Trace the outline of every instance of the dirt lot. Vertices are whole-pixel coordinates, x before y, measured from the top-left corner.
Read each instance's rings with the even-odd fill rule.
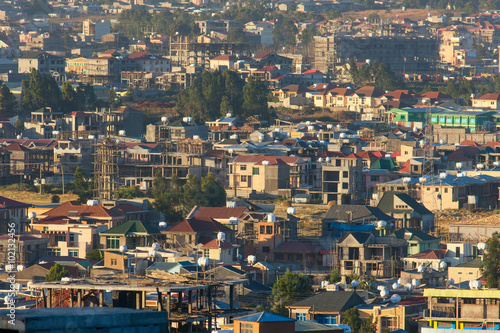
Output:
[[[45,194],[41,195],[38,193],[27,191],[21,191],[0,189],[0,195],[11,199],[26,203],[38,205],[51,204],[52,194]],[[77,196],[73,194],[64,194],[66,195],[59,194],[60,200],[61,203],[72,200],[76,200]]]
[[[500,224],[500,216],[499,211],[473,212],[468,211],[464,210],[445,210],[441,212],[435,212],[435,221],[441,235],[448,235],[448,226],[455,224],[465,224],[496,225]]]

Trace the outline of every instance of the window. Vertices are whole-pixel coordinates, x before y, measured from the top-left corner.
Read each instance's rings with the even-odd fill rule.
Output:
[[[120,242],[119,237],[115,236],[109,236],[107,237],[106,238],[106,248],[109,249],[118,249],[120,245]]]
[[[296,315],[296,319],[299,321],[304,321],[308,320],[306,318],[306,313],[297,313]]]
[[[48,249],[47,251],[47,255],[50,256],[61,256],[61,250],[59,249]]]
[[[204,249],[204,256],[208,258],[210,254],[210,250],[208,249]]]
[[[240,165],[240,171],[246,171],[247,167],[246,165]]]
[[[274,256],[275,260],[283,260],[284,258],[283,254],[275,253]]]
[[[379,176],[371,176],[370,179],[372,182],[378,182],[379,180]]]
[[[349,176],[349,175],[348,171],[343,171],[343,178],[348,178]]]
[[[116,266],[117,264],[117,259],[111,259],[111,264],[112,266]]]
[[[347,183],[342,183],[342,188],[344,189],[348,189],[349,188],[349,184]]]
[[[448,193],[448,188],[444,188],[444,193]]]
[[[265,253],[269,253],[270,251],[270,247],[266,246],[262,247],[262,252]]]
[[[273,230],[272,226],[266,226],[266,232],[264,233],[269,234],[273,234],[272,228]]]
[[[49,228],[47,227],[43,227],[43,231],[48,231]]]
[[[460,257],[460,247],[456,247],[455,254],[456,252],[456,257]]]
[[[240,333],[253,333],[253,323],[240,323]]]
[[[68,252],[70,257],[78,257],[78,250],[69,250],[69,252]]]
[[[66,242],[66,236],[64,235],[56,235],[55,238],[55,242]]]
[[[463,301],[464,304],[476,304],[476,299],[464,298]]]
[[[326,325],[330,325],[337,324],[337,317],[334,315],[318,315],[318,323]]]
[[[253,169],[253,175],[259,175],[259,168],[255,167]]]
[[[260,226],[260,234],[265,234],[265,226]]]
[[[242,175],[241,177],[240,175],[240,181],[243,182],[247,182],[247,176],[246,175]]]

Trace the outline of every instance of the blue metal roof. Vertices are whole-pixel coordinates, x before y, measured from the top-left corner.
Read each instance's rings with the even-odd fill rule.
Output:
[[[286,317],[281,316],[267,312],[259,312],[254,314],[253,314],[236,318],[234,320],[242,321],[257,322],[261,323],[264,322],[284,322],[295,321],[295,319],[293,319]]]

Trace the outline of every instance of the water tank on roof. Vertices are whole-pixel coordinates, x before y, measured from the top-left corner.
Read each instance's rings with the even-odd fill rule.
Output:
[[[276,222],[276,215],[271,213],[267,215],[267,221],[270,222],[274,222],[272,223]]]
[[[422,265],[419,265],[417,269],[418,272],[421,273],[425,271],[425,267],[422,263]]]
[[[167,227],[167,223],[164,221],[160,222],[159,223],[159,228],[162,229]]]
[[[478,242],[477,249],[482,251],[486,250],[487,246],[487,244],[483,242],[480,242],[479,244]]]
[[[223,242],[221,241],[225,241],[226,237],[226,234],[223,232],[219,232],[217,235],[217,240]]]
[[[287,209],[287,213],[292,215],[296,214],[296,208],[292,207],[288,207]]]
[[[161,121],[165,123],[166,122],[168,121],[168,117],[164,116],[162,118],[161,116]]]
[[[28,214],[28,218],[31,219],[35,219],[37,215],[35,212],[29,212]]]
[[[119,247],[119,251],[122,252],[122,253],[127,251],[127,247],[126,245],[122,245]]]
[[[351,282],[351,286],[354,288],[355,288],[359,287],[359,283],[360,284],[358,280],[354,280]]]
[[[198,266],[203,267],[207,267],[209,264],[209,258],[205,257],[201,257],[197,259]]]
[[[392,287],[394,290],[399,288],[400,286],[396,281],[392,286]]]
[[[253,265],[256,261],[256,256],[252,255],[249,255],[247,258],[248,263],[251,265]]]
[[[388,290],[384,288],[384,289],[380,291],[380,296],[384,298],[388,297],[390,293],[389,292]]]
[[[126,135],[126,131],[124,130],[119,130],[119,135],[121,136],[125,136]]]
[[[239,218],[237,217],[230,217],[229,221],[231,225],[232,224],[238,224],[239,220]]]
[[[392,303],[399,303],[401,300],[401,296],[397,294],[393,294],[395,295],[392,295],[390,299]]]

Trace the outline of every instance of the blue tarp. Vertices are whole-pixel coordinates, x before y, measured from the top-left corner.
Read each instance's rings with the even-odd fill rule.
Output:
[[[375,227],[375,223],[359,225],[357,224],[348,224],[340,222],[333,222],[329,224],[329,229],[336,229],[339,231],[338,234],[335,234],[332,236],[341,237],[345,232],[350,231],[371,232]]]

